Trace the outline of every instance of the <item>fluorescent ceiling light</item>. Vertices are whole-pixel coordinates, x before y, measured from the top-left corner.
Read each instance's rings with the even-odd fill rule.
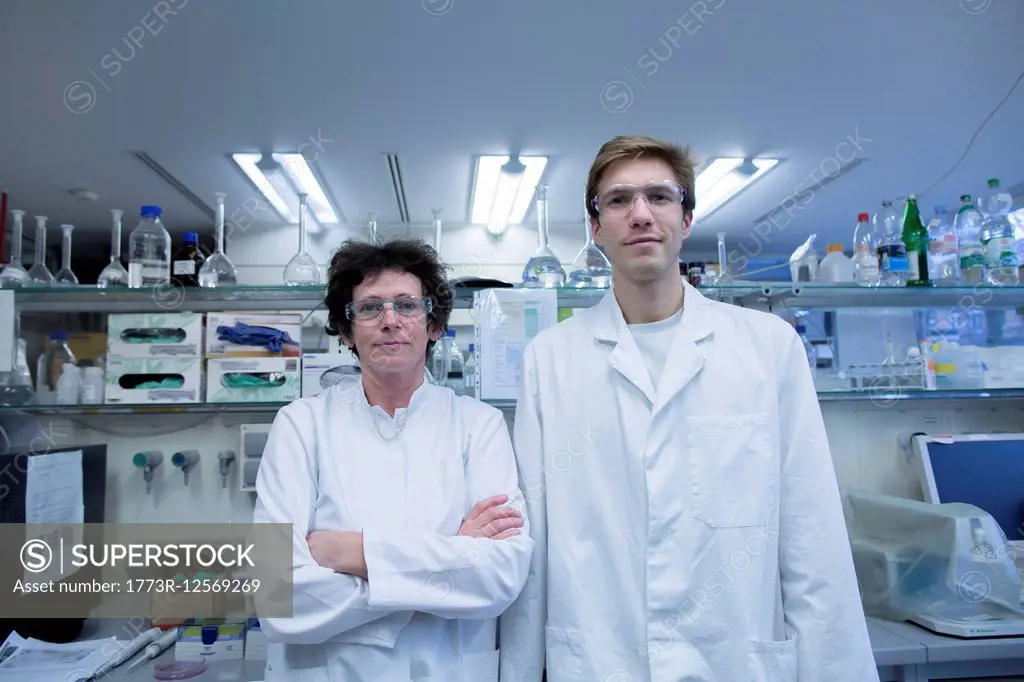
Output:
[[[695,186],[697,206],[694,212],[694,220],[705,218],[729,201],[779,163],[778,159],[763,159],[757,158],[747,161],[742,158],[729,157],[715,159],[696,177]]]
[[[257,165],[262,158],[262,154],[239,153],[231,155],[235,162],[286,222],[293,222],[294,218],[293,213],[282,197]]]
[[[325,192],[318,181],[303,155],[298,153],[274,153],[273,158],[282,164],[286,172],[298,190],[308,195],[307,200],[310,208],[320,224],[337,224],[339,220],[328,199]]]
[[[480,157],[477,163],[470,222],[477,224],[484,224],[492,234],[501,234],[509,224],[521,224],[532,203],[535,191],[548,162],[547,156],[517,157],[521,172],[512,174],[501,170],[511,160],[510,156],[485,156]]]
[[[298,193],[305,193],[311,213],[318,224],[337,224],[339,220],[323,188],[303,156],[296,153],[275,153],[269,156],[257,153],[236,153],[231,157],[284,220],[289,223],[296,223],[298,219]]]

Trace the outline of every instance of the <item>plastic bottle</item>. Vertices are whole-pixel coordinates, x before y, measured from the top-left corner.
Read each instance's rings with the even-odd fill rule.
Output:
[[[136,288],[165,284],[170,282],[171,242],[170,236],[160,220],[162,209],[157,206],[142,206],[141,211],[141,220],[137,227],[131,232],[129,240],[129,287]]]
[[[934,209],[934,215],[927,225],[929,241],[929,270],[933,284],[940,286],[945,285],[957,285],[960,280],[960,262],[958,240],[954,224],[944,205],[937,205]]]
[[[985,281],[985,251],[980,239],[980,234],[983,218],[979,210],[973,205],[971,195],[965,194],[960,197],[961,205],[954,220],[954,224],[959,246],[961,279],[964,284],[977,284]]]
[[[872,230],[869,214],[861,211],[858,215],[858,223],[854,233],[854,246],[855,252],[852,260],[854,267],[854,274],[855,282],[861,286],[879,286],[879,269],[877,252],[872,241]]]
[[[980,231],[980,241],[985,250],[985,265],[989,283],[1001,285],[1016,285],[1019,281],[1016,243],[1014,226],[1009,222],[1008,215],[1013,203],[1013,197],[1007,192],[1000,190],[998,178],[988,179],[989,194],[982,200],[982,208],[985,214]]]
[[[796,325],[796,330],[805,349],[809,367],[812,377],[817,377],[817,354],[815,349],[806,336],[806,329],[805,325]]]
[[[464,394],[471,396],[476,397],[477,375],[477,363],[475,355],[475,344],[469,343],[468,352],[464,367]]]
[[[73,362],[67,362],[63,364],[61,373],[57,382],[56,399],[56,403],[60,405],[74,405],[78,403],[81,390],[81,378],[79,374],[79,369]]]
[[[77,360],[67,344],[69,336],[67,332],[59,331],[49,333],[49,342],[45,350],[40,356],[37,362],[36,384],[37,399],[40,404],[52,404],[56,397],[57,385],[63,366],[69,363],[77,366]]]
[[[909,268],[907,256],[907,250],[902,238],[902,223],[899,216],[893,208],[891,201],[883,200],[881,209],[873,218],[872,240],[879,258],[879,268],[880,272],[879,285],[884,286],[892,286],[899,287],[906,286]]]
[[[833,284],[854,283],[855,273],[853,261],[843,253],[842,243],[832,243],[827,246],[827,255],[822,260],[819,267],[819,278],[822,283]]]
[[[80,401],[83,404],[102,404],[104,400],[105,389],[104,368],[97,366],[90,366],[84,368],[82,375]]]

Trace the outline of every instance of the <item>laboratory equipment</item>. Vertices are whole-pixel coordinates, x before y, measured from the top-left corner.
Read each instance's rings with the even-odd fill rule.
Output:
[[[29,268],[28,273],[30,281],[30,286],[51,286],[54,282],[54,277],[46,265],[46,225],[47,217],[36,215],[35,243],[35,257],[33,265]]]
[[[62,250],[61,254],[62,262],[62,266],[55,276],[55,284],[61,286],[76,286],[79,282],[77,277],[71,269],[72,243],[72,239],[73,225],[67,224],[61,224],[62,236]]]
[[[141,221],[131,233],[129,239],[129,287],[134,288],[169,284],[170,279],[171,237],[161,222],[162,208],[148,205],[140,208]]]
[[[231,464],[235,458],[235,452],[228,450],[223,450],[218,453],[218,469],[223,489],[227,487],[227,479]]]
[[[853,237],[855,253],[853,259],[855,282],[861,286],[879,286],[879,271],[878,256],[872,240],[872,233],[868,213],[862,211],[858,216],[858,223]]]
[[[819,261],[813,245],[817,234],[812,234],[790,255],[789,262],[792,282],[818,282],[818,275]]]
[[[443,209],[431,209],[433,216],[434,240],[434,248],[439,261],[443,262],[442,249],[442,235],[443,237],[441,214]]]
[[[13,349],[14,357],[11,370],[7,372],[0,372],[0,405],[8,406],[29,404],[33,400],[34,394],[31,374],[28,367],[27,358],[27,340],[18,337],[19,319],[16,315],[14,335],[16,342]]]
[[[175,627],[164,632],[158,628],[154,628],[146,632],[141,636],[148,636],[153,630],[157,630],[158,636],[150,642],[144,644],[144,648],[139,656],[132,662],[128,668],[129,676],[143,665],[156,658],[164,651],[173,645],[177,640],[179,636],[179,629]]]
[[[40,404],[47,404],[56,399],[57,382],[62,368],[66,363],[77,364],[77,360],[67,344],[69,337],[68,333],[63,331],[54,331],[49,334],[49,341],[44,352],[40,356],[37,362],[36,381],[36,388],[37,398]]]
[[[909,620],[937,632],[965,637],[1024,634],[1024,609],[1020,601],[1021,580],[1000,528],[991,515],[977,506],[960,502],[934,503],[851,490],[843,492],[843,505],[860,592],[866,616],[899,620]]]
[[[188,487],[190,473],[198,466],[200,455],[197,450],[185,450],[187,451],[175,452],[172,456],[171,461],[172,465],[181,470],[184,477],[184,485]]]
[[[908,266],[907,286],[931,286],[929,271],[928,252],[929,242],[928,233],[920,217],[916,195],[910,194],[906,200],[902,228],[902,239],[905,247]]]
[[[11,210],[13,216],[11,249],[11,258],[0,273],[0,288],[18,288],[29,283],[29,276],[22,264],[23,218],[24,210]]]
[[[822,260],[819,266],[819,275],[821,283],[836,284],[853,283],[855,278],[855,269],[854,262],[844,254],[841,243],[832,243],[827,246],[827,255]]]
[[[307,194],[299,193],[299,217],[298,221],[299,233],[299,247],[298,251],[287,264],[283,275],[284,283],[289,286],[315,286],[323,283],[320,269],[314,258],[308,253],[306,246],[308,209]]]
[[[585,244],[571,264],[568,279],[568,286],[574,288],[587,288],[606,289],[611,286],[612,278],[612,271],[610,263],[605,255],[597,246],[593,240],[590,217],[586,212],[584,216],[585,238]]]
[[[232,286],[237,284],[237,275],[236,268],[224,252],[225,228],[225,210],[224,206],[226,194],[219,191],[216,195],[217,204],[215,230],[215,251],[205,261],[199,271],[198,280],[201,287],[214,288],[220,286]]]
[[[933,284],[941,286],[958,284],[960,279],[959,247],[956,231],[951,217],[944,206],[938,204],[934,209],[934,215],[927,225],[929,244],[929,271]]]
[[[795,329],[799,337],[804,348],[808,364],[812,378],[816,378],[817,374],[817,354],[815,349],[807,337],[805,325],[797,324]]]
[[[133,461],[134,466],[143,470],[143,476],[146,486],[146,493],[150,495],[155,469],[162,465],[163,457],[163,453],[159,451],[147,451],[134,454]]]
[[[998,178],[988,179],[989,194],[985,199],[982,208],[985,213],[980,232],[980,240],[985,252],[985,265],[989,283],[997,285],[1016,285],[1019,281],[1015,227],[1009,222],[1008,215],[1013,203],[1013,197],[1007,192],[1001,191]]]
[[[103,404],[105,384],[104,368],[97,366],[88,366],[83,369],[81,384],[80,402],[83,404]]]
[[[901,221],[890,200],[883,200],[881,209],[873,217],[872,240],[879,258],[879,286],[899,287],[906,286],[908,277],[909,265],[907,254],[907,248],[903,241]]]
[[[190,231],[183,234],[183,246],[173,255],[171,265],[172,271],[171,280],[176,284],[183,287],[199,287],[199,274],[205,261],[205,257],[199,245],[199,238],[198,233]]]
[[[477,393],[477,363],[474,343],[470,343],[468,347],[468,352],[464,366],[464,394],[469,396],[476,397]]]
[[[538,248],[526,264],[523,271],[522,280],[524,287],[539,288],[558,288],[564,286],[566,279],[566,274],[557,257],[549,247],[547,185],[538,185],[537,190],[537,197],[536,204],[538,224]]]
[[[965,194],[960,197],[961,204],[954,221],[959,247],[961,279],[965,284],[977,284],[982,282],[986,279],[985,266],[985,249],[981,242],[981,226],[983,222],[983,218],[979,210],[973,205],[971,195]]]
[[[378,214],[375,212],[370,212],[368,216],[367,233],[367,241],[371,244],[375,245],[379,243],[378,236]]]
[[[113,655],[107,662],[100,666],[94,674],[95,677],[100,678],[115,668],[128,661],[140,651],[158,640],[162,636],[162,631],[158,628],[154,627],[149,629],[135,637]]]
[[[154,679],[161,680],[180,680],[189,679],[201,675],[205,670],[205,661],[201,660],[194,661],[170,661],[158,664],[154,669]]]
[[[58,405],[73,405],[77,404],[81,390],[81,379],[79,373],[79,368],[72,362],[67,362],[63,364],[60,376],[57,382],[56,396]]]
[[[464,359],[457,345],[455,330],[449,329],[444,336],[439,339],[432,349],[432,359],[430,371],[437,385],[449,387],[460,393],[464,386]]]
[[[97,287],[103,288],[110,287],[127,287],[129,282],[128,273],[121,262],[122,221],[123,211],[119,209],[110,209],[112,220],[110,262],[101,272],[97,281]]]

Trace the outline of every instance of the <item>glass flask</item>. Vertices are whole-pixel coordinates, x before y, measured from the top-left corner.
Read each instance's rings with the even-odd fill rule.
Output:
[[[371,212],[368,217],[367,236],[367,240],[370,244],[379,245],[378,234],[378,214],[375,212]]]
[[[568,279],[568,286],[575,288],[592,288],[603,289],[611,287],[612,272],[610,263],[604,254],[593,241],[590,218],[588,214],[584,216],[585,237],[585,244],[572,263]]]
[[[23,232],[23,220],[24,210],[12,210],[13,219],[11,249],[11,259],[0,273],[0,288],[18,288],[29,284],[29,276],[21,263]]]
[[[227,257],[224,251],[224,226],[225,216],[224,201],[227,194],[218,192],[216,196],[217,204],[215,234],[215,251],[206,260],[199,272],[199,286],[203,287],[232,286],[237,284],[237,271],[231,260]]]
[[[566,278],[566,274],[559,260],[549,247],[548,236],[548,220],[547,185],[539,185],[537,189],[537,198],[536,203],[538,223],[538,248],[535,253],[526,264],[523,271],[522,279],[524,287],[541,288],[556,288],[564,286]]]
[[[122,264],[121,259],[122,219],[123,211],[119,209],[111,209],[112,221],[111,241],[110,262],[99,275],[97,282],[98,288],[115,287],[128,287],[128,273]]]
[[[728,257],[724,231],[717,233],[717,248],[719,267],[719,271],[713,283],[717,285],[723,284],[729,281],[728,262]]]
[[[321,274],[320,269],[315,260],[306,250],[306,229],[308,208],[307,203],[307,195],[303,193],[299,195],[299,248],[297,253],[289,262],[284,271],[283,279],[285,284],[289,286],[313,286],[321,284]]]
[[[62,236],[62,267],[55,276],[55,284],[61,286],[75,286],[79,284],[79,280],[73,272],[71,268],[72,238],[73,226],[69,224],[61,224]]]
[[[442,229],[442,222],[441,217],[442,209],[431,209],[433,216],[434,240],[434,248],[438,256],[438,260],[443,262],[442,251],[442,238],[443,234]]]
[[[31,286],[51,286],[54,282],[54,277],[47,267],[45,262],[46,256],[46,216],[36,216],[35,243],[35,259],[33,265],[28,271]]]

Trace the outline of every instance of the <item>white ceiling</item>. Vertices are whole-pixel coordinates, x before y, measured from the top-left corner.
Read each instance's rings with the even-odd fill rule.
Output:
[[[836,159],[863,158],[865,162],[778,219],[777,244],[790,248],[809,232],[849,242],[858,210],[874,210],[880,199],[924,191],[957,162],[974,133],[1024,70],[1024,3],[1017,0],[848,0],[844,2],[736,0],[586,0],[367,0],[359,3],[334,0],[106,0],[3,0],[0,15],[0,186],[10,193],[9,206],[105,235],[110,207],[125,208],[131,228],[140,204],[160,204],[170,229],[208,228],[209,218],[131,154],[143,150],[211,207],[217,190],[227,192],[229,214],[256,192],[227,157],[235,151],[293,151],[311,138],[325,140],[316,160],[346,222],[358,222],[378,210],[384,234],[400,218],[383,153],[399,154],[412,222],[429,224],[432,207],[443,208],[446,222],[468,220],[474,154],[489,153],[547,154],[553,228],[579,231],[586,171],[601,142],[619,133],[641,132],[690,144],[699,156],[760,155],[786,159],[760,182],[698,226],[697,241],[725,229],[734,240],[750,233],[757,219],[808,182],[809,175],[835,173]],[[961,165],[922,200],[928,215],[936,202],[954,206],[960,192],[980,192],[987,177],[1000,177],[1007,188],[1024,182],[1024,90],[1021,85],[987,124]],[[91,188],[101,196],[94,205],[70,198],[71,188]]]

